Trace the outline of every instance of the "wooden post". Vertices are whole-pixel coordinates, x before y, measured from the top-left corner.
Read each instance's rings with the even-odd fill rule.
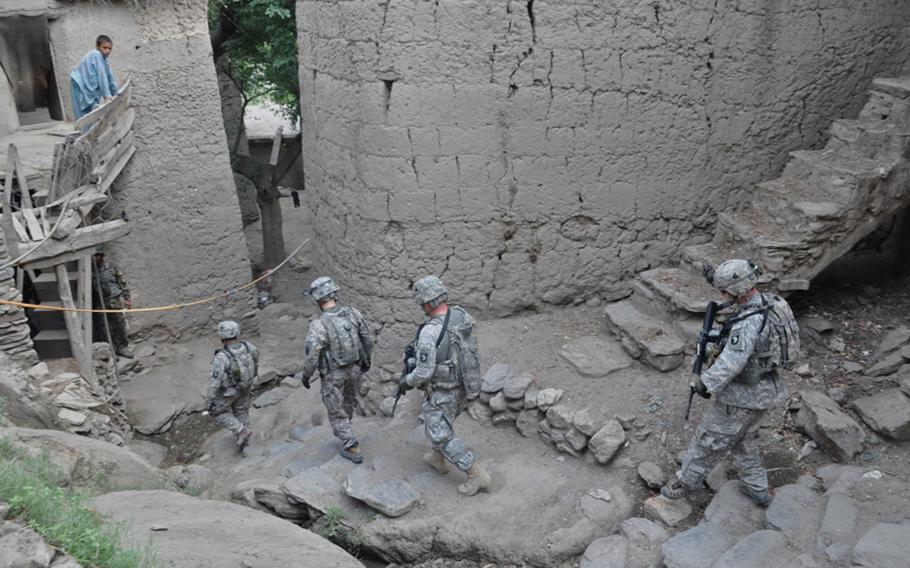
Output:
[[[19,253],[19,236],[14,228],[13,213],[11,204],[12,198],[12,191],[14,174],[13,173],[15,163],[13,154],[15,151],[15,146],[10,143],[8,151],[5,178],[5,184],[3,190],[3,215],[0,219],[2,225],[7,248],[10,258],[16,258]]]
[[[69,337],[72,353],[78,364],[80,372],[89,384],[96,388],[91,359],[86,359],[84,345],[82,337],[79,314],[73,311],[64,311],[64,317]],[[58,264],[55,268],[59,294],[61,299],[62,306],[69,309],[75,309],[75,305],[70,286],[68,272],[64,264]]]
[[[85,309],[92,309],[92,277],[93,255],[89,254],[79,260],[79,288],[81,299],[81,307]],[[82,313],[83,319],[82,327],[85,356],[89,363],[93,368],[93,324],[91,312]]]
[[[273,144],[270,157],[269,164],[273,166],[277,166],[281,147],[283,139],[282,135],[283,133],[283,126],[279,126],[277,129],[273,138]]]

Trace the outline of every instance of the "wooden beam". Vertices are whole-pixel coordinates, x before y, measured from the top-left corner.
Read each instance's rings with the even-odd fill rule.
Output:
[[[51,239],[45,243],[22,263],[27,265],[31,268],[38,268],[37,261],[54,257],[67,253],[80,251],[85,254],[86,250],[128,234],[131,227],[124,221],[118,219],[86,227],[77,228],[69,238],[59,241]]]
[[[121,140],[131,131],[136,114],[135,109],[127,108],[126,112],[109,124],[105,120],[104,128],[100,129],[97,136],[89,140],[93,150],[96,155],[105,155]]]
[[[21,209],[20,213],[25,221],[33,241],[39,241],[43,239],[45,235],[43,230],[35,214],[35,210],[30,208]]]
[[[86,359],[79,314],[72,311],[63,312],[69,338],[72,353],[77,362],[80,372],[89,384],[95,387],[95,380],[91,358]],[[69,276],[65,264],[55,266],[56,277],[58,284],[58,290],[62,306],[71,309],[76,308],[69,282]]]
[[[18,182],[21,195],[20,208],[22,209],[34,207],[29,189],[28,184],[18,152],[15,146],[12,143],[9,150],[14,157],[14,161],[15,175]],[[8,171],[7,176],[12,177],[12,173]]]
[[[93,255],[89,254],[79,258],[79,290],[81,298],[80,304],[82,308],[88,309],[92,308],[92,279]],[[89,364],[93,366],[93,330],[92,313],[86,312],[82,314],[82,327],[84,351],[86,359],[90,362]]]
[[[130,130],[123,139],[118,142],[113,148],[93,164],[92,176],[101,179],[107,177],[112,167],[134,144],[134,133]]]
[[[99,190],[106,193],[112,184],[122,171],[132,157],[136,150],[135,146],[130,146],[128,150],[108,169],[105,177],[98,181]]]
[[[272,148],[269,163],[270,165],[275,166],[279,163],[278,162],[281,146],[283,141],[282,132],[283,134],[283,126],[278,126],[274,135],[272,143]]]
[[[11,221],[15,237],[13,242],[19,242],[26,244],[30,242],[30,239],[28,233],[19,218],[19,212],[13,212],[8,215]],[[14,257],[18,255],[10,255]]]
[[[8,252],[11,258],[18,256],[18,247],[19,237],[14,225],[11,202],[13,175],[6,175],[4,185],[2,190],[3,214],[0,218]],[[10,143],[7,156],[7,171],[11,171],[12,165],[11,154],[14,150],[15,146]]]
[[[83,130],[87,127],[91,126],[104,119],[110,113],[122,106],[128,106],[130,99],[130,78],[128,77],[126,81],[118,93],[110,103],[99,107],[77,120],[75,125],[77,130]]]

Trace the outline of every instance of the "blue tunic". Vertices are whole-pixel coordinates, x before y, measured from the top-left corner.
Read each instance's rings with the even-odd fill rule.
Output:
[[[116,95],[118,88],[111,71],[108,60],[98,49],[93,49],[83,57],[78,67],[71,72],[71,90],[74,113],[77,119],[92,111],[99,103],[103,97],[112,97]]]

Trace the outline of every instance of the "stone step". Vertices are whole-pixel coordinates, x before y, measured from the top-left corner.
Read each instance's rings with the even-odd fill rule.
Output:
[[[54,310],[39,310],[29,310],[29,317],[36,328],[41,330],[60,329],[66,330],[65,320],[63,312]],[[62,307],[62,302],[58,300],[56,301],[46,301],[41,304],[56,307]]]
[[[783,218],[771,215],[767,212],[757,208],[752,207],[742,210],[721,212],[718,216],[717,234],[714,242],[729,243],[736,248],[749,248],[755,252],[768,247],[788,249],[800,247],[803,243],[801,236],[791,234],[791,229]],[[738,243],[751,243],[751,247],[743,247]]]
[[[886,120],[895,124],[910,124],[910,94],[908,94],[908,84],[910,84],[910,77],[899,77],[897,78],[882,78],[874,79],[872,83],[868,101],[859,114],[859,118],[863,120]]]
[[[811,233],[830,225],[836,225],[848,212],[848,206],[830,192],[826,192],[816,178],[800,179],[782,177],[757,184],[753,193],[753,203],[755,207],[764,211],[773,218],[780,218],[796,233]]]
[[[648,314],[639,309],[628,299],[607,305],[605,311],[608,330],[620,339],[625,349],[633,356],[661,371],[668,371],[676,368],[683,363],[686,344],[677,334],[669,323]]]
[[[718,299],[718,293],[708,283],[702,275],[696,275],[689,270],[678,268],[657,268],[640,273],[639,279],[659,296],[667,306],[669,312],[685,312],[681,315],[704,313],[709,302]]]
[[[72,356],[68,332],[65,330],[45,330],[38,333],[33,339],[34,347],[41,360],[46,360],[67,358]]]
[[[857,155],[846,154],[831,150],[797,150],[789,153],[791,158],[786,166],[782,175],[793,178],[830,177],[864,180],[881,178],[887,176],[893,168],[895,160],[865,158]]]
[[[826,150],[845,151],[850,150],[857,155],[870,158],[893,158],[905,155],[910,149],[910,126],[896,124],[880,120],[839,119],[834,121],[830,130],[831,136],[825,148]]]

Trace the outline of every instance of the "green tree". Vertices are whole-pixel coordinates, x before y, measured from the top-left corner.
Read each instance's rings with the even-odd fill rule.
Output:
[[[209,16],[213,53],[216,64],[225,57],[228,64],[221,67],[241,92],[243,100],[238,120],[242,125],[242,114],[249,103],[264,98],[279,104],[289,118],[296,121],[299,116],[299,95],[297,45],[297,33],[293,0],[209,0]],[[300,135],[283,145],[275,165],[257,161],[237,151],[241,130],[233,140],[229,140],[232,167],[235,172],[249,179],[255,187],[262,222],[264,266],[273,267],[285,257],[280,198],[278,183],[300,159],[301,149]]]

